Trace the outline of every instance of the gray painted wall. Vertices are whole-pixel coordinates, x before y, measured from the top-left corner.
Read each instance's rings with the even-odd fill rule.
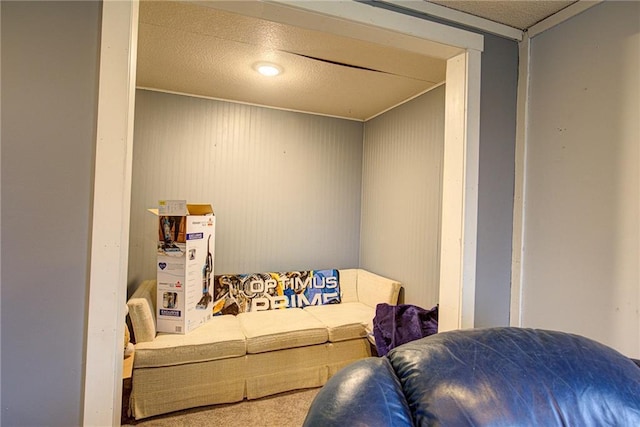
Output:
[[[86,330],[86,310],[97,93],[101,5],[97,2],[11,2],[1,1],[2,125],[1,183],[2,205],[2,288],[1,311],[2,382],[1,423],[5,426],[72,426],[81,424],[83,377],[83,359]]]
[[[522,313],[524,326],[559,329],[582,334],[614,347],[631,357],[640,357],[640,249],[640,2],[605,2],[534,38],[531,43],[530,80],[531,89],[528,139],[527,143]]]
[[[444,123],[445,87],[441,86],[415,99],[369,121],[365,125],[360,262],[361,267],[403,282],[404,302],[429,308],[437,304],[439,291],[440,229],[444,135]]]
[[[139,90],[136,94],[136,106],[129,270],[129,286],[134,289],[141,280],[156,277],[155,250],[157,239],[157,219],[145,209],[157,206],[159,199],[185,199],[191,202],[211,203],[216,213],[215,274],[330,268],[352,268],[358,266],[361,192],[363,126],[360,122],[212,100]]]
[[[476,278],[476,296],[475,327],[505,326],[509,324],[510,314],[512,234],[513,226],[513,202],[515,171],[516,104],[517,100],[518,65],[518,46],[515,42],[491,35],[485,34],[485,49],[482,54],[479,170],[478,199],[478,224]]]

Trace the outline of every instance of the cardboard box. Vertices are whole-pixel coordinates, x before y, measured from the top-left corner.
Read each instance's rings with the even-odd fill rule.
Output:
[[[160,201],[158,210],[155,212],[158,216],[157,275],[157,311],[156,316],[157,332],[163,332],[185,334],[206,323],[212,316],[212,305],[215,235],[215,216],[211,205],[195,204],[188,204],[184,201]]]

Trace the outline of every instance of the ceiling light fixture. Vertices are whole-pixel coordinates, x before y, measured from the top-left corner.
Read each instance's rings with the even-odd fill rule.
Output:
[[[261,74],[265,76],[276,76],[282,73],[282,68],[276,64],[268,63],[261,62],[254,65],[254,68]]]

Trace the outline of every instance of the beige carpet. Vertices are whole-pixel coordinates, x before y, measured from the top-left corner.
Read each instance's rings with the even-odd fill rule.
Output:
[[[239,402],[232,404],[216,405],[186,410],[136,421],[123,415],[122,426],[160,427],[181,426],[185,427],[196,426],[253,426],[301,427],[309,407],[320,388],[315,388],[285,393],[260,399]],[[125,399],[127,391],[125,386]]]

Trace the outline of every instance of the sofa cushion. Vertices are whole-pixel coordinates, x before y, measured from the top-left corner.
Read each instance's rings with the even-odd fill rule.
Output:
[[[365,270],[358,269],[357,288],[358,301],[366,304],[373,308],[379,303],[384,302],[390,304],[396,304],[398,298],[398,294],[401,286],[400,282],[383,277]]]
[[[247,353],[257,353],[304,346],[324,343],[329,339],[326,326],[310,314],[299,308],[284,309],[241,313],[237,317],[247,340]]]
[[[365,304],[357,302],[330,305],[305,307],[304,310],[312,315],[327,326],[329,341],[334,342],[367,337],[369,328],[375,313],[373,308]]]
[[[341,294],[341,302],[343,303],[358,302],[357,287],[357,279],[358,269],[345,269],[343,270],[339,270],[339,275]]]
[[[153,341],[136,344],[135,368],[168,366],[200,362],[246,355],[246,345],[245,338],[238,319],[233,315],[214,316],[209,322],[184,335],[177,334],[159,333]]]

